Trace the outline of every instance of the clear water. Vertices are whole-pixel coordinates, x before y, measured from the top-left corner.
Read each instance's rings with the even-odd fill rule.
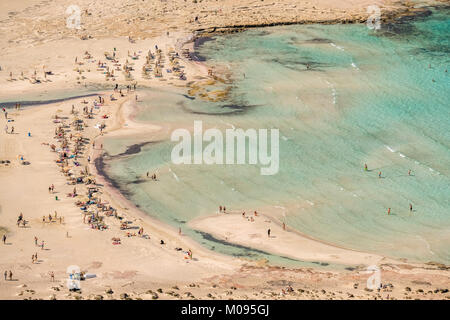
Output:
[[[417,261],[450,263],[450,115],[449,44],[450,12],[443,9],[429,17],[394,25],[386,25],[376,33],[363,25],[308,25],[254,29],[242,33],[222,36],[203,44],[198,53],[207,58],[207,64],[227,69],[232,73],[233,88],[229,101],[216,103],[187,99],[185,89],[148,90],[146,100],[139,105],[138,121],[167,126],[163,133],[147,139],[153,143],[143,145],[139,153],[128,155],[122,154],[133,142],[133,138],[108,140],[105,145],[110,155],[107,172],[143,211],[183,230],[208,247],[224,253],[266,258],[279,263],[292,263],[287,259],[220,244],[189,229],[184,223],[194,218],[215,213],[220,204],[232,210],[258,210],[271,215],[311,237],[349,248]],[[272,176],[261,176],[257,165],[173,165],[169,159],[174,143],[169,140],[171,130],[182,127],[192,128],[194,120],[203,120],[203,127],[230,128],[278,128],[280,132],[280,172]],[[148,182],[143,178],[147,171],[158,172],[159,183]],[[363,170],[364,162],[368,164],[369,172]],[[386,212],[389,207],[393,209],[389,217]],[[409,212],[411,202],[415,211]]]

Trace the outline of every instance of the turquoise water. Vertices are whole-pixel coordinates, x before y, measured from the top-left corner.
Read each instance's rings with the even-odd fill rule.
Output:
[[[168,127],[133,154],[123,154],[134,138],[107,140],[105,146],[111,156],[106,160],[107,171],[129,198],[152,216],[178,227],[208,247],[229,254],[268,258],[274,262],[290,264],[289,260],[222,244],[189,229],[186,224],[190,219],[215,213],[220,204],[232,210],[257,210],[271,215],[309,236],[345,247],[423,262],[430,261],[450,263],[450,115],[449,44],[450,19],[449,10],[442,9],[429,17],[392,25],[384,25],[377,33],[362,25],[306,25],[255,29],[237,34],[221,36],[206,42],[199,49],[199,54],[207,59],[207,64],[229,70],[233,81],[231,94],[228,101],[216,103],[186,98],[186,89],[146,90],[146,100],[139,105],[138,120]],[[258,165],[173,165],[169,154],[176,143],[169,141],[171,131],[177,128],[192,128],[194,120],[202,120],[204,128],[278,128],[280,132],[280,169],[277,175],[261,176]],[[159,182],[149,182],[143,179],[147,171],[158,172]],[[364,163],[368,164],[369,172],[363,171]],[[410,202],[415,210],[409,213]]]

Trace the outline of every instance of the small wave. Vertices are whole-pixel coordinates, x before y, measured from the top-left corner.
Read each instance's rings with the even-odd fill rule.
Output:
[[[332,93],[333,101],[333,105],[336,105],[336,102],[337,92],[333,84],[327,80],[325,80],[325,81],[331,89]]]
[[[389,151],[393,153],[396,152],[394,149],[389,146],[386,146],[386,147]]]

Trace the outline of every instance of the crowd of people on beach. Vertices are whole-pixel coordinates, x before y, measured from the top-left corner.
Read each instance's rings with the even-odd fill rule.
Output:
[[[84,52],[84,62],[76,56],[74,60],[77,77],[77,83],[81,84],[84,72],[90,71],[85,65],[95,62],[96,70],[105,75],[105,81],[116,81],[120,70],[128,84],[122,85],[115,83],[110,94],[102,94],[93,100],[84,98],[80,101],[71,105],[69,117],[57,112],[51,120],[55,126],[54,133],[54,140],[51,144],[43,141],[42,145],[50,146],[50,151],[56,154],[55,163],[66,178],[68,185],[73,185],[73,191],[65,195],[74,199],[75,204],[79,209],[83,223],[89,225],[91,229],[101,231],[110,229],[108,217],[118,220],[119,230],[124,231],[126,237],[137,237],[150,239],[149,235],[145,233],[143,226],[135,226],[122,214],[107,201],[102,199],[102,186],[97,184],[95,176],[90,173],[89,167],[95,154],[103,151],[103,145],[99,142],[100,149],[96,148],[95,138],[103,135],[106,128],[106,120],[110,117],[105,96],[109,96],[111,102],[118,100],[117,95],[121,98],[125,98],[132,93],[137,102],[137,83],[134,79],[133,72],[135,72],[134,61],[139,60],[141,56],[141,51],[128,53],[124,63],[119,62],[119,52],[115,47],[112,53],[105,52],[105,61],[95,60],[89,51]],[[186,80],[186,76],[180,55],[173,49],[168,49],[166,56],[156,44],[154,50],[148,50],[142,69],[142,75],[143,79],[162,78],[164,73],[177,79]],[[42,83],[53,73],[43,67],[43,78],[39,78],[36,69],[28,79],[21,71],[20,80],[29,79],[31,83]],[[64,216],[55,212],[42,216],[42,223],[50,225],[57,223],[65,225]],[[6,122],[5,129],[6,134],[15,134],[15,127],[10,125],[14,121],[6,108],[2,109]],[[48,193],[57,201],[61,201],[61,195],[56,190],[56,186],[52,183],[48,188]],[[47,250],[45,241],[35,236],[34,245],[42,250]],[[16,222],[18,227],[27,227],[28,222],[21,212]],[[185,259],[193,260],[193,254],[191,249],[174,248],[185,253]],[[147,177],[158,182],[157,173],[147,172]],[[37,252],[31,256],[31,263],[36,265],[39,261]],[[118,235],[111,239],[113,245],[118,245],[122,243]],[[94,136],[86,132],[88,127],[99,129]],[[22,154],[18,156],[22,164],[29,164]],[[19,112],[22,107],[21,103],[16,103],[14,109]],[[7,240],[7,234],[3,234],[2,239],[4,245]],[[10,72],[10,81],[15,81],[14,74]],[[167,243],[162,239],[158,243],[163,246]],[[131,229],[139,229],[136,235]],[[8,271],[9,277],[12,278],[12,271]],[[75,104],[81,104],[81,108],[77,108]],[[93,151],[90,155],[91,142]],[[26,136],[31,137],[31,131]],[[180,227],[178,234],[182,235]],[[54,281],[54,271],[51,277]],[[226,212],[225,206],[222,212]]]

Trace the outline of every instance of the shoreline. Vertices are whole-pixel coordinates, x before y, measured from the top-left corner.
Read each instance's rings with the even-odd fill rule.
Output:
[[[90,168],[99,182],[104,186],[104,190],[109,196],[115,204],[115,206],[127,212],[127,214],[150,225],[161,233],[176,238],[178,235],[176,228],[144,212],[134,204],[131,200],[127,198],[110,177],[104,171],[103,167],[99,170],[100,161],[104,165],[102,153],[97,151],[90,149],[91,161]],[[133,110],[132,101],[126,99],[116,111],[118,115],[115,122],[107,133],[114,133],[117,138],[133,134],[124,132],[127,129],[135,130],[140,128],[139,124],[134,121],[132,117]],[[230,256],[206,249],[194,240],[182,234],[183,242],[187,243],[194,249],[202,250],[207,253],[224,257]],[[93,139],[96,144],[101,143],[104,136],[99,135]],[[124,116],[125,110],[128,106],[129,110],[128,117]],[[149,133],[159,130],[158,128],[146,130]],[[129,125],[125,128],[123,125],[126,121]],[[142,135],[142,130],[138,132]],[[119,133],[122,131],[122,135]]]

